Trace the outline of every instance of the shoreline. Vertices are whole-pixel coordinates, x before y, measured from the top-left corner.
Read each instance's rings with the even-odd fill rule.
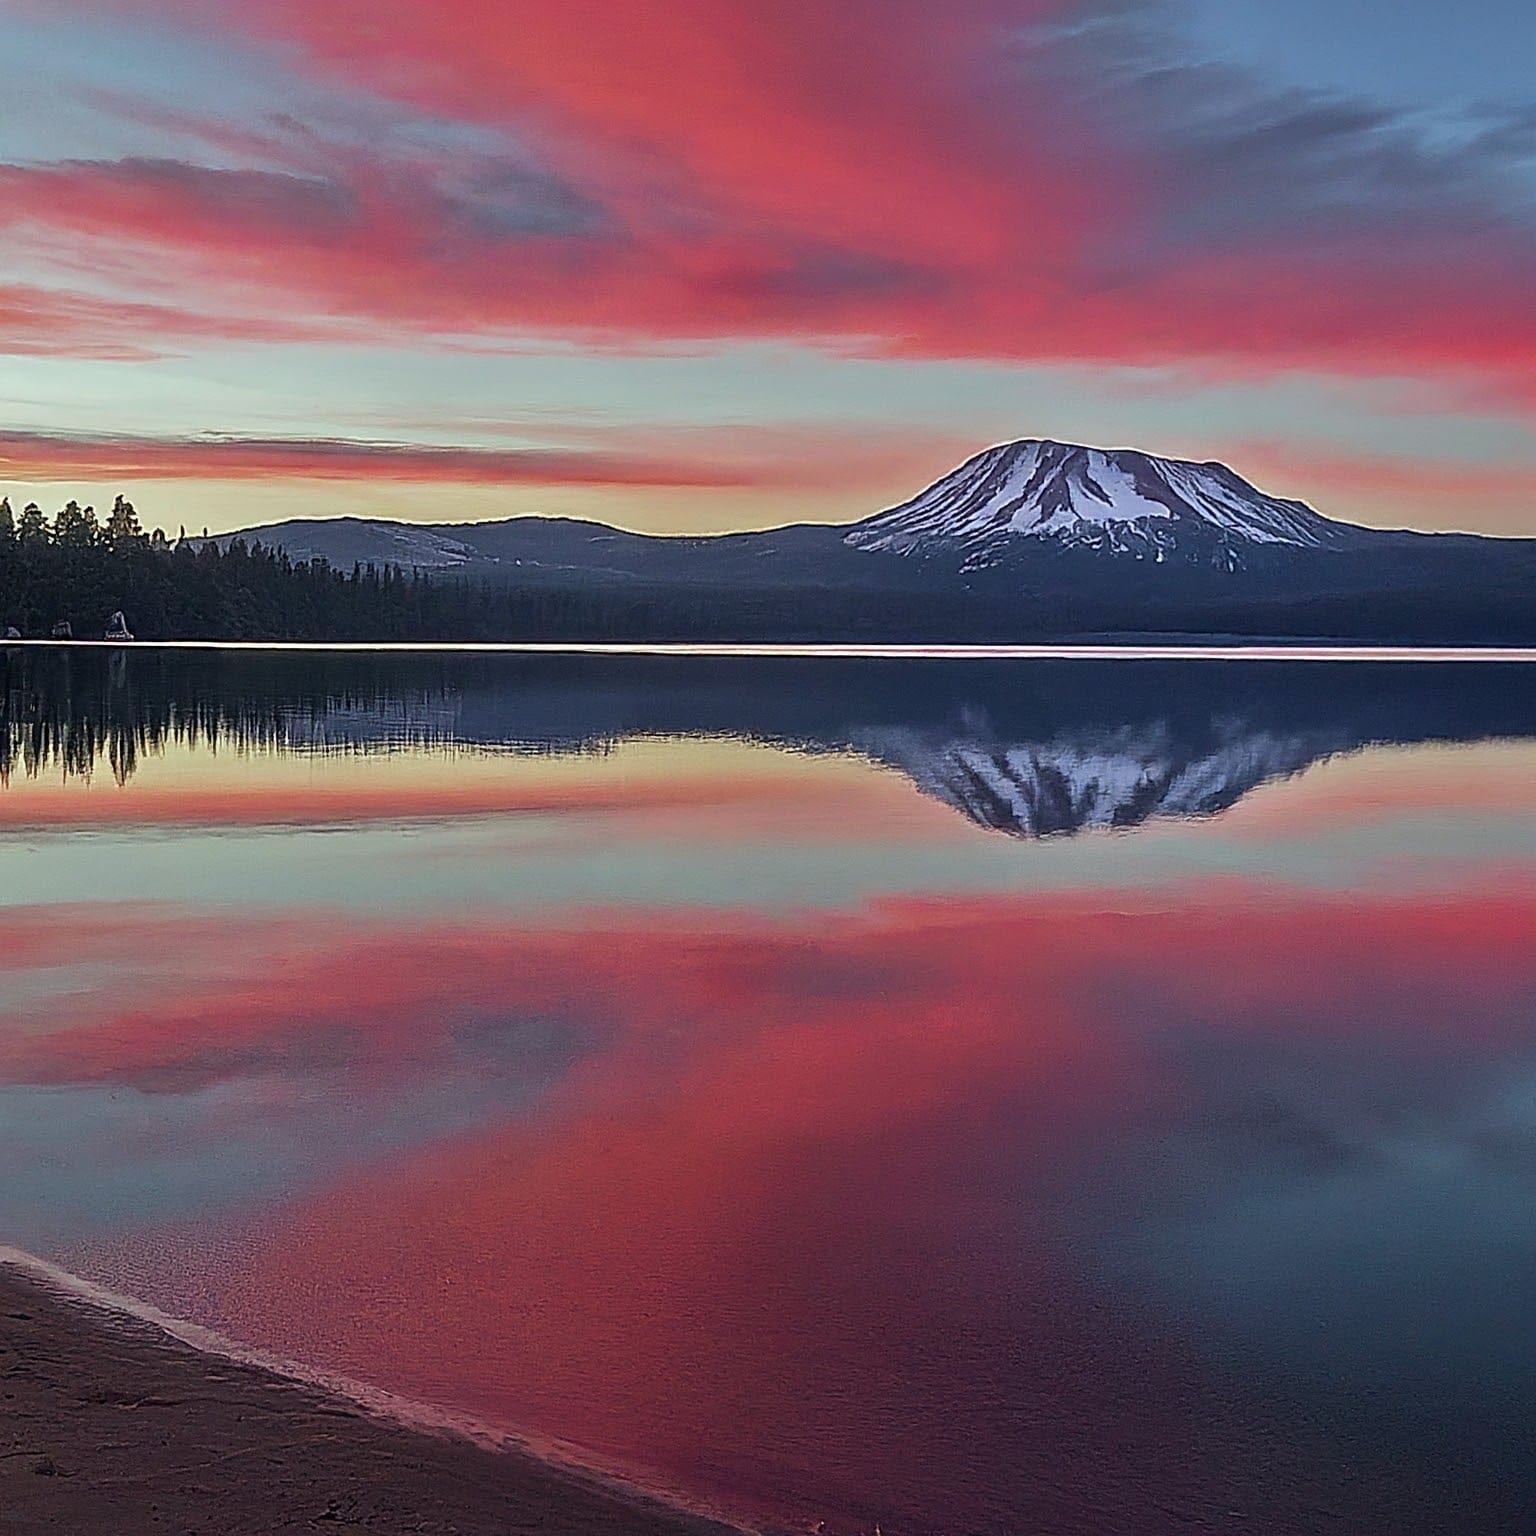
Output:
[[[739,1528],[667,1503],[657,1496],[419,1405],[241,1351],[216,1335],[114,1295],[16,1250],[0,1248],[0,1530],[11,1536],[165,1531],[244,1536],[355,1525],[386,1536],[496,1536],[535,1531],[556,1536],[740,1536]]]
[[[1085,642],[1080,643],[954,644],[828,642],[665,642],[619,641],[520,642],[199,640],[193,639],[117,641],[113,640],[24,638],[0,641],[0,650],[212,651],[295,653],[525,655],[618,657],[992,660],[1245,661],[1404,663],[1536,663],[1536,647],[1500,645],[1421,645],[1386,643],[1333,644],[1301,641]]]

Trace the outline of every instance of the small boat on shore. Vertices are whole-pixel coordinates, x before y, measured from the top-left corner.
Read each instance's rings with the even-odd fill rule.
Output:
[[[135,637],[128,627],[123,611],[117,611],[112,614],[103,637],[107,641],[133,641]]]

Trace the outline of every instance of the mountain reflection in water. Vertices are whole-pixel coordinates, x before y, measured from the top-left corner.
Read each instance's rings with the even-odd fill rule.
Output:
[[[432,655],[160,653],[13,652],[0,654],[0,784],[15,776],[111,774],[121,783],[168,744],[340,754],[437,747],[549,753],[603,750],[626,738],[724,736],[812,753],[855,753],[900,772],[923,792],[985,828],[1025,839],[1220,813],[1260,785],[1364,746],[1522,738],[1536,734],[1536,668],[1512,666],[1256,662],[955,661],[610,657],[449,657]]]

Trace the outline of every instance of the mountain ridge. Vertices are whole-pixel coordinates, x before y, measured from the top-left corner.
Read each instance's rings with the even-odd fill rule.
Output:
[[[281,547],[294,559],[326,558],[333,566],[391,565],[530,595],[566,593],[592,612],[593,633],[718,633],[725,638],[1006,639],[1132,631],[1491,641],[1536,639],[1536,539],[1372,528],[1327,517],[1306,504],[1261,491],[1224,464],[1021,438],[982,450],[905,502],[855,521],[714,534],[646,534],[578,518],[529,515],[448,525],[354,518],[267,524],[217,538],[223,547],[238,538]],[[623,619],[600,616],[615,604],[627,604]]]
[[[1450,541],[1518,547],[1536,539],[1480,533],[1382,528],[1329,517],[1302,501],[1262,491],[1225,463],[1160,455],[1138,448],[1101,448],[1044,438],[1020,438],[984,448],[904,502],[848,522],[789,522],[765,529],[692,534],[638,531],[590,518],[533,513],[449,523],[427,523],[356,515],[271,522],[212,536],[222,546],[238,538],[276,544],[297,558],[332,559],[349,532],[374,541],[365,549],[369,558],[386,559],[393,545],[420,570],[509,562],[507,551],[482,550],[481,544],[536,530],[563,534],[569,542],[677,550],[718,547],[729,541],[769,541],[788,536],[835,534],[848,547],[866,552],[906,553],[927,543],[992,544],[1003,533],[1116,554],[1166,556],[1176,524],[1197,516],[1221,534],[1250,543],[1318,549],[1357,549],[1422,541]],[[1107,472],[1140,495],[1133,511],[1118,495],[1101,496],[1101,515],[1087,502]],[[978,508],[989,514],[977,526]]]

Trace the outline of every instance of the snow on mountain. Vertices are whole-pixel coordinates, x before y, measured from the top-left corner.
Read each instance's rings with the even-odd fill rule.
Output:
[[[857,549],[909,555],[960,554],[963,570],[983,570],[1040,541],[1162,562],[1174,556],[1236,568],[1247,550],[1262,545],[1315,549],[1348,548],[1381,536],[1374,531],[1327,519],[1301,502],[1268,497],[1224,465],[1162,458],[1132,450],[1107,450],[1028,438],[983,451],[909,501],[854,526],[844,541]]]
[[[390,530],[389,552],[384,556],[387,561],[406,567],[446,569],[466,564],[472,551],[463,541],[450,538],[422,528],[400,528]]]
[[[225,546],[235,538],[284,549],[295,561],[323,558],[343,569],[356,563],[442,571],[464,566],[476,557],[471,545],[427,526],[377,519],[346,517],[311,521],[297,520],[246,529],[236,534],[219,536],[215,542]]]
[[[1261,783],[1298,773],[1320,758],[1352,745],[1345,738],[1277,734],[1231,722],[1219,725],[1212,738],[1194,751],[1164,724],[1153,723],[1099,732],[1070,733],[1031,743],[996,741],[978,722],[964,732],[925,732],[901,729],[864,732],[855,742],[857,749],[908,776],[922,792],[955,809],[980,826],[1026,839],[1100,828],[1130,828],[1150,820],[1212,815],[1230,807]]]

